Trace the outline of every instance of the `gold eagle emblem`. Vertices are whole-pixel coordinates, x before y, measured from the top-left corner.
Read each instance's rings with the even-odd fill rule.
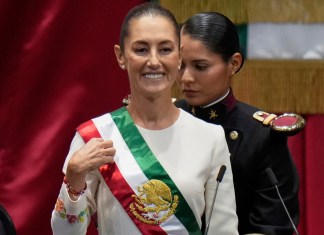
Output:
[[[140,186],[138,186],[138,196],[134,194],[132,197],[134,200],[134,202],[130,204],[130,210],[137,219],[145,223],[157,225],[168,219],[172,214],[174,214],[179,202],[179,197],[176,195],[172,196],[171,190],[163,181],[152,179]]]

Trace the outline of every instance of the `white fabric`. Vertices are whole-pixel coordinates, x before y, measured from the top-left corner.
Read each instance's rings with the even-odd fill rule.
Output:
[[[276,24],[272,23],[256,23],[248,25],[247,48],[247,58],[250,59],[324,59],[324,24],[304,24],[280,23]]]
[[[125,141],[120,133],[118,128],[112,119],[110,114],[106,114],[98,118],[93,119],[93,121],[97,127],[101,137],[105,139],[114,139],[114,145],[117,150],[118,148],[118,155],[115,156],[114,160],[125,180],[134,192],[139,196],[138,186],[147,183],[148,179],[143,172],[137,163]],[[186,229],[182,224],[177,218],[176,216],[172,215],[167,220],[160,224],[163,230],[168,231],[174,231],[174,228],[181,227],[182,231],[184,231],[183,235],[187,235]]]
[[[221,165],[225,164],[227,168],[224,178],[219,187],[216,200],[214,207],[209,230],[209,234],[226,235],[231,235],[238,234],[237,229],[238,222],[236,214],[235,198],[232,174],[229,154],[224,134],[222,127],[204,122],[181,110],[180,111],[180,117],[172,126],[163,130],[155,130],[155,131],[139,128],[144,138],[155,155],[180,190],[190,206],[200,226],[202,222],[200,218],[204,211],[205,205],[205,197],[207,202],[206,206],[208,215],[210,213],[211,203],[216,187],[216,176]],[[76,203],[70,200],[63,184],[59,196],[64,202],[69,214],[77,214],[87,206],[91,214],[97,211],[98,215],[98,228],[99,234],[115,235],[132,234],[132,235],[141,234],[137,228],[111,193],[98,171],[94,171],[87,175],[88,191]],[[66,219],[62,219],[54,209],[51,219],[53,234],[86,234],[86,229],[90,219],[88,216],[85,222],[77,222],[73,224],[68,223]],[[65,172],[67,163],[74,152],[85,144],[79,134],[76,134],[72,142],[71,147],[63,168],[63,172]],[[116,155],[119,154],[117,149]]]
[[[203,106],[203,108],[206,108],[211,106],[223,100],[227,97],[230,92],[230,89],[228,89],[228,90],[225,95],[224,95],[215,101],[207,105]]]

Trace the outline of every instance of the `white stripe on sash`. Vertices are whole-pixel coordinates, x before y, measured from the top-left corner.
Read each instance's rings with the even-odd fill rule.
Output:
[[[96,118],[92,120],[97,128],[102,138],[106,140],[111,139],[113,140],[113,144],[116,150],[116,154],[114,160],[124,178],[134,192],[138,195],[137,187],[142,184],[148,181],[148,178],[144,175],[142,170],[138,165],[132,154],[124,140],[119,131],[118,128],[112,119],[110,114],[108,113],[104,115]],[[169,219],[161,223],[160,227],[169,234],[183,235],[187,235],[189,234],[187,230],[181,222],[172,214]],[[180,231],[184,231],[179,234],[179,227],[181,227]]]

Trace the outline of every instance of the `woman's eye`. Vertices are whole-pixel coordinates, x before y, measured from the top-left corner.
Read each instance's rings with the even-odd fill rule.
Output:
[[[159,51],[163,54],[170,54],[172,52],[172,48],[171,48],[165,47],[167,48],[163,48]]]
[[[136,48],[135,51],[136,54],[145,54],[147,51],[147,49],[145,48]]]
[[[195,67],[198,71],[203,71],[207,69],[209,67],[206,65],[200,64],[196,64]]]

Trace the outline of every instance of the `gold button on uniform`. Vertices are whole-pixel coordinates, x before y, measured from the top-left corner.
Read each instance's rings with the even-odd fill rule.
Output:
[[[238,132],[236,131],[231,131],[229,135],[231,140],[237,140],[239,135],[238,136]]]

